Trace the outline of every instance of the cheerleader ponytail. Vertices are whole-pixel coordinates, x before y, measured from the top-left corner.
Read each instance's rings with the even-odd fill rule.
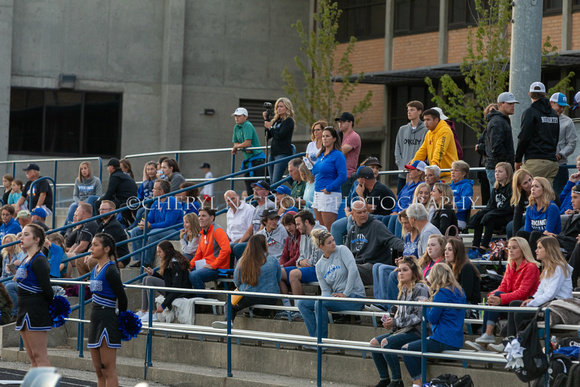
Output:
[[[109,234],[107,233],[99,233],[95,235],[95,238],[99,238],[99,239],[103,245],[103,247],[109,247],[109,257],[113,256],[117,268],[119,268],[118,263],[118,254],[116,248],[116,242],[113,237]]]

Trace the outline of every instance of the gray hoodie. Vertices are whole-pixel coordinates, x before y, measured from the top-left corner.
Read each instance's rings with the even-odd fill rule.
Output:
[[[311,266],[315,266],[318,261],[322,255],[322,251],[316,245],[315,247],[313,243],[310,235],[303,235],[300,239],[300,247],[299,249],[300,253],[298,258],[297,263],[301,261],[306,259]],[[323,230],[328,231],[324,226],[320,225],[318,221],[316,221],[312,231],[319,229]]]
[[[92,176],[88,179],[82,178],[82,182],[77,178],[75,182],[73,194],[73,198],[76,203],[87,200],[89,196],[93,195],[101,197],[102,193],[102,186],[101,182],[99,178],[95,176]]]
[[[331,254],[329,258],[321,258],[316,265],[316,270],[317,278],[321,288],[321,296],[330,296],[334,293],[344,293],[347,297],[356,296],[363,298],[365,297],[365,289],[358,270],[353,256],[349,249],[345,246],[336,246],[336,250]]]
[[[396,138],[395,153],[395,160],[398,168],[402,170],[407,163],[414,158],[417,151],[421,146],[428,130],[424,125],[422,121],[419,121],[417,127],[413,130],[410,122],[407,124],[400,127]],[[400,174],[399,177],[406,178],[406,174]]]
[[[567,158],[569,156],[573,153],[576,147],[577,135],[575,126],[571,118],[563,114],[561,114],[559,118],[560,126],[559,141],[557,145],[557,149],[556,153],[563,156],[559,161],[559,165],[565,165],[568,163]]]

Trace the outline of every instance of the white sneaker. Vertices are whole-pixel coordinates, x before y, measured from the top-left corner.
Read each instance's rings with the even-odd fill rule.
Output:
[[[140,310],[134,313],[138,316],[136,317],[139,317],[140,319],[146,314],[148,313],[146,312],[144,312]]]
[[[227,321],[215,321],[210,325],[215,329],[227,329]]]
[[[477,343],[484,344],[495,344],[495,337],[492,335],[488,335],[487,333],[483,333],[480,337],[476,338],[475,342]]]
[[[502,353],[505,351],[505,347],[503,343],[498,343],[500,344],[489,344],[488,347],[497,352]]]
[[[149,315],[147,311],[141,318],[140,318],[143,325],[148,323],[149,321]],[[158,321],[157,313],[153,313],[152,322],[158,322],[159,320]]]
[[[477,351],[487,351],[487,349],[481,345],[475,342],[471,341],[466,341],[465,344],[469,347]]]
[[[364,308],[365,311],[376,312],[386,312],[385,310],[380,308],[377,306],[373,304],[369,304],[371,305],[365,305]]]

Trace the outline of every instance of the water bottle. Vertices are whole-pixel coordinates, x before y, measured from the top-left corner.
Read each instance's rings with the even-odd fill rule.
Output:
[[[313,165],[310,160],[306,157],[303,157],[303,161],[308,169],[312,171]]]

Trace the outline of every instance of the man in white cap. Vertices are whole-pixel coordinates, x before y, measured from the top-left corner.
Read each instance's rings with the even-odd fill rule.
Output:
[[[515,155],[515,169],[517,170],[523,167],[535,177],[539,176],[547,178],[551,185],[556,176],[559,168],[556,153],[560,130],[558,114],[552,108],[548,99],[545,97],[546,93],[545,85],[540,82],[534,82],[530,87],[529,93],[532,103],[530,107],[523,112],[521,120],[521,130],[518,138],[518,142]],[[522,160],[525,156],[525,162],[522,166]]]
[[[555,192],[562,192],[568,180],[569,175],[568,168],[565,167],[568,163],[567,157],[573,153],[576,147],[577,137],[575,126],[571,118],[563,114],[564,108],[568,106],[566,97],[563,93],[557,92],[552,95],[550,99],[551,106],[558,115],[560,127],[559,136],[556,153],[556,158],[559,164],[559,168],[556,178],[555,176],[553,187]]]
[[[244,108],[238,107],[232,115],[235,119],[236,124],[233,130],[233,137],[232,141],[234,145],[231,152],[234,154],[239,150],[250,147],[260,147],[261,145],[258,136],[254,127],[248,120],[248,111]],[[241,169],[247,169],[261,165],[265,163],[265,155],[262,150],[257,149],[253,150],[243,150],[242,153],[244,158]],[[256,176],[260,177],[265,175],[264,167],[259,169],[246,173],[246,177]],[[251,184],[257,180],[245,180],[246,191],[249,196],[252,192],[252,188]]]
[[[572,110],[576,109],[580,104],[580,91],[578,92],[577,92],[574,98],[574,107],[573,105]]]
[[[488,123],[485,138],[485,150],[487,156],[485,166],[487,175],[490,185],[490,191],[495,183],[495,166],[500,162],[509,162],[513,167],[514,161],[514,147],[511,124],[509,116],[514,114],[515,104],[520,102],[515,100],[514,94],[507,92],[503,92],[498,97],[498,110],[493,110],[487,115],[486,119]]]

